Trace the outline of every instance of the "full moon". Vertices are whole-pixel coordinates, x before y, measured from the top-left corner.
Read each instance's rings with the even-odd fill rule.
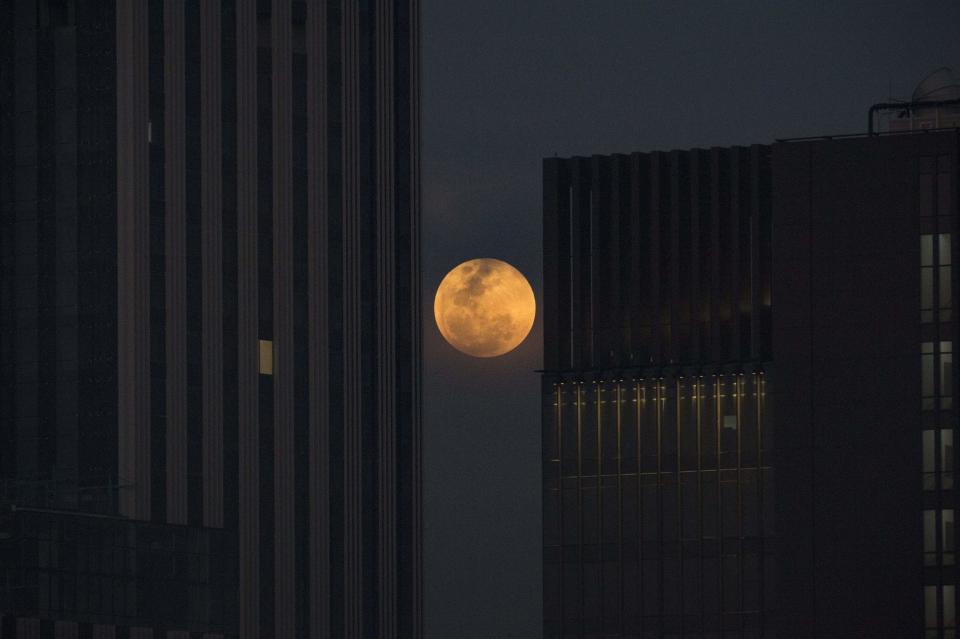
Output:
[[[536,304],[532,288],[522,273],[508,263],[492,258],[479,258],[462,263],[450,271],[441,282],[435,298],[434,311],[437,325],[444,338],[454,347],[462,352],[475,357],[488,358],[505,354],[518,346],[531,331],[536,312]]]

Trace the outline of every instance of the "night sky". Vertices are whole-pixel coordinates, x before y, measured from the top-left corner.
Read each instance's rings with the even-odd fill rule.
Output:
[[[679,0],[640,2],[601,0],[429,0],[423,3],[423,252],[426,618],[428,639],[532,639],[540,637],[540,521],[539,376],[542,342],[539,316],[530,336],[514,353],[487,361],[461,355],[443,341],[433,320],[432,304],[437,285],[449,268],[474,257],[495,257],[511,263],[529,278],[541,306],[541,158],[773,142],[775,138],[864,132],[869,105],[892,98],[908,98],[918,80],[938,66],[960,66],[960,3],[953,0],[909,2],[731,2]]]

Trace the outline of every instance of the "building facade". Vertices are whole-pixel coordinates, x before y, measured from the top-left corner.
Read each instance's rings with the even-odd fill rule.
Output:
[[[544,161],[544,447],[544,637],[699,636],[724,629],[750,632],[762,629],[766,573],[768,446],[765,437],[764,375],[770,349],[770,148],[757,146]]]
[[[124,539],[131,551],[145,544],[161,553],[106,570],[143,589],[133,608],[28,606],[0,586],[1,637],[137,636],[416,637],[421,634],[419,357],[419,10],[417,1],[169,0],[17,0],[0,9],[0,128],[2,228],[0,470],[11,541],[2,566],[8,585],[44,573],[30,551],[39,526],[49,544],[76,528],[104,526],[112,532],[85,538]],[[206,578],[196,596],[222,600],[227,613],[200,623],[163,597],[148,569],[167,547],[174,554],[182,537]],[[56,582],[44,577],[35,589],[42,602],[83,587],[65,558]]]
[[[953,443],[957,426],[952,352],[957,320],[952,312],[956,277],[952,260],[956,240],[958,132],[954,131],[785,142],[774,146],[774,322],[770,401],[778,438],[775,451],[777,534],[779,542],[779,636],[919,636],[938,639],[956,636],[955,507]]]
[[[954,130],[777,142],[772,145],[544,160],[544,340],[543,405],[544,637],[907,637],[947,638],[956,636],[956,577],[954,565],[953,348],[953,226],[957,217],[958,133]]]

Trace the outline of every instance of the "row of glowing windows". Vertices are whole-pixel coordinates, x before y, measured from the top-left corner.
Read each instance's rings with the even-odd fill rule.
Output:
[[[574,399],[568,402],[560,402],[564,406],[582,406],[595,405],[595,403],[602,405],[609,404],[614,405],[633,404],[658,401],[665,402],[671,398],[664,396],[650,398],[630,396],[626,398],[610,399],[606,399],[600,398],[597,402],[590,401],[590,399]],[[680,401],[690,400],[699,401],[745,398],[757,398],[757,392],[753,392],[748,394],[744,393],[722,394],[712,396],[695,394],[690,396],[680,395],[676,399]],[[552,406],[557,406],[558,402],[554,402]]]
[[[652,387],[647,387],[643,379],[635,380],[630,387],[622,380],[616,380],[608,383],[617,384],[615,388],[598,387],[601,383],[596,381],[592,382],[600,403],[615,403],[655,401],[667,401],[668,385],[662,383],[662,378],[655,380]],[[685,400],[698,400],[757,397],[758,391],[761,396],[765,395],[765,384],[761,373],[753,376],[760,379],[750,392],[745,392],[743,386],[743,374],[729,383],[732,388],[731,392],[724,391],[724,379],[714,382],[719,392],[712,394],[703,391],[703,376],[689,378],[694,380],[693,393],[689,396],[682,393],[689,387],[683,384],[685,377],[678,377],[676,384],[678,394],[676,399]],[[563,394],[565,386],[569,386],[572,394],[584,386],[585,382],[560,382],[553,384],[559,397]],[[578,394],[574,400],[564,404],[569,405],[592,403],[585,400]],[[602,398],[604,391],[609,395],[620,394],[619,397],[607,400]]]

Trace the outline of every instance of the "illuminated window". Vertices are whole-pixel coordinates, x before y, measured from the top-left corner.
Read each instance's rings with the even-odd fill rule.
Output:
[[[737,430],[737,415],[724,415],[723,422],[723,428],[726,430]]]
[[[273,375],[273,348],[271,340],[259,340],[259,373],[265,375]]]

